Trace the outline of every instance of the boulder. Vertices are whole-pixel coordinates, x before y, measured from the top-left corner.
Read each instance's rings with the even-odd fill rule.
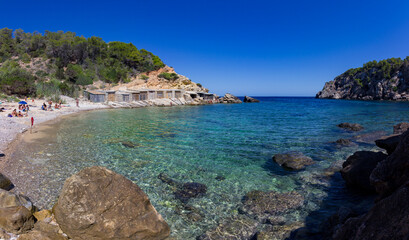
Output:
[[[359,124],[355,123],[349,123],[345,122],[347,123],[341,123],[337,125],[339,127],[345,129],[349,131],[360,131],[364,128]]]
[[[34,218],[32,214],[34,210],[32,203],[26,198],[24,196],[20,195],[0,189],[0,227],[10,232],[18,234],[23,233],[29,230],[33,227],[34,223]]]
[[[379,147],[386,150],[388,154],[388,155],[392,154],[395,150],[399,142],[400,138],[400,134],[396,134],[394,135],[386,136],[379,139],[375,141],[375,144]]]
[[[59,233],[61,232],[60,228],[56,225],[51,224],[43,222],[44,221],[39,221],[34,225],[34,229],[31,231],[25,234],[20,235],[19,240],[68,240],[68,238]]]
[[[388,154],[389,155],[393,153],[393,152],[396,148],[399,142],[401,134],[391,134],[393,135],[385,136],[384,136],[380,138],[375,141],[375,144],[379,147],[386,150]]]
[[[11,182],[7,177],[0,173],[0,189],[9,190],[11,188],[12,184]]]
[[[231,94],[227,93],[226,92],[225,96],[219,99],[220,103],[242,103],[242,101],[237,97]]]
[[[391,239],[393,240],[408,239],[409,233],[409,222],[408,218],[409,214],[409,194],[409,183],[407,183],[390,196],[379,201],[373,206],[369,212],[359,217],[349,218],[335,233],[332,239],[337,240],[342,240],[346,239],[351,240],[378,240]]]
[[[13,206],[11,207],[6,207],[0,208],[0,228],[2,228],[6,230],[7,231],[18,234],[26,232],[32,228],[34,224],[34,219],[32,213],[26,208],[22,206]]]
[[[407,122],[403,122],[393,126],[393,134],[401,134],[408,130],[409,128],[409,123]]]
[[[22,206],[26,208],[32,213],[35,211],[34,207],[30,200],[24,196],[1,189],[0,190],[0,208],[6,208],[11,207]]]
[[[362,151],[358,151],[346,159],[342,166],[341,174],[346,183],[347,187],[358,188],[370,192],[376,191],[375,189],[370,183],[370,175],[375,168],[379,162],[387,158],[387,155],[381,152]]]
[[[200,240],[239,240],[253,239],[253,237],[257,232],[257,227],[259,223],[253,219],[240,215],[238,216],[229,218],[220,224],[215,228],[208,231],[201,236],[196,239]]]
[[[279,193],[274,191],[267,192],[259,191],[254,191],[247,193],[243,200],[243,205],[240,209],[240,212],[257,219],[262,222],[266,222],[267,221],[273,224],[282,224],[286,222],[283,215],[291,210],[297,209],[303,205],[304,201],[304,197],[300,194],[296,192]]]
[[[311,158],[304,155],[303,153],[299,152],[288,152],[281,154],[277,154],[273,156],[273,160],[285,169],[288,170],[301,170],[305,168],[306,166],[311,165],[315,163]]]
[[[256,103],[261,102],[259,100],[248,96],[245,96],[243,102],[250,103]]]
[[[73,239],[90,239],[88,240],[105,239],[165,239],[170,233],[170,229],[168,225],[151,204],[149,199],[145,193],[135,184],[125,177],[103,167],[94,166],[83,170],[67,179],[65,182],[57,203],[53,209],[55,218],[63,232]]]
[[[399,143],[394,152],[384,160],[380,162],[372,172],[370,178],[371,183],[375,188],[377,192],[383,197],[390,195],[394,191],[404,184],[409,181],[409,131],[407,131],[401,135]]]

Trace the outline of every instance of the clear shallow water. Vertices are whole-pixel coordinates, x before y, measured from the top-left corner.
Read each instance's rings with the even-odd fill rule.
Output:
[[[359,205],[358,194],[346,191],[338,173],[333,177],[322,177],[329,167],[339,166],[346,157],[361,149],[371,150],[377,148],[371,143],[358,143],[350,147],[338,148],[332,143],[340,138],[351,138],[356,135],[379,131],[391,133],[393,124],[409,120],[409,103],[322,100],[311,98],[260,98],[263,102],[256,104],[212,105],[208,106],[106,110],[90,112],[66,118],[46,130],[47,137],[30,144],[22,143],[21,150],[12,154],[16,161],[14,175],[24,178],[32,178],[32,183],[16,188],[29,196],[39,207],[51,207],[67,177],[87,166],[102,165],[124,175],[139,185],[147,194],[155,207],[171,226],[173,236],[179,239],[193,239],[225,218],[237,214],[243,196],[248,192],[254,190],[286,192],[295,190],[301,192],[306,198],[305,207],[293,213],[297,221],[313,218],[311,212],[323,213],[314,217],[321,218],[337,209],[339,205]],[[192,199],[188,202],[203,215],[204,219],[194,222],[188,217],[173,193],[171,187],[159,180],[158,175],[163,172],[178,182],[196,182],[206,184],[207,192],[204,197]],[[286,172],[271,161],[273,154],[299,150],[317,162],[302,172]],[[342,122],[359,123],[365,127],[364,131],[357,133],[347,132],[335,126]],[[131,142],[137,147],[131,148],[123,146],[122,141]],[[218,181],[216,176],[223,176],[226,180]],[[8,170],[13,173],[13,165]]]

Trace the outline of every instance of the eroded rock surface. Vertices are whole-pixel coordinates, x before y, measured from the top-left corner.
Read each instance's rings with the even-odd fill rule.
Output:
[[[64,185],[54,210],[55,217],[62,230],[71,238],[77,239],[164,239],[169,235],[170,231],[169,227],[162,217],[151,204],[149,199],[145,193],[135,184],[125,177],[103,167],[90,167],[83,170],[67,179]]]
[[[261,102],[259,100],[248,96],[245,96],[243,102],[250,103],[256,103]]]
[[[231,94],[227,93],[226,93],[224,97],[220,98],[219,101],[221,103],[242,103],[242,101],[237,97]]]

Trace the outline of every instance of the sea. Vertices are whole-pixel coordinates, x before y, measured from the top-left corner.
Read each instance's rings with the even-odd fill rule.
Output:
[[[24,185],[15,187],[28,196],[40,208],[51,208],[55,202],[66,178],[86,167],[97,165],[104,166],[127,177],[139,186],[148,196],[156,209],[171,227],[171,235],[176,239],[194,239],[230,217],[238,215],[244,196],[251,191],[275,191],[281,193],[296,191],[305,194],[305,203],[302,208],[294,210],[297,220],[317,229],[320,223],[343,206],[364,209],[370,206],[373,199],[357,191],[346,188],[338,171],[347,157],[360,150],[382,151],[373,144],[375,139],[392,133],[394,124],[409,120],[409,103],[403,102],[316,99],[311,97],[257,97],[261,103],[222,104],[195,106],[155,107],[132,109],[111,109],[86,112],[64,118],[44,128],[42,136],[34,141],[23,141],[12,155],[13,163],[7,169],[17,178],[29,179]],[[182,202],[175,197],[173,188],[158,178],[161,173],[180,183],[196,182],[206,185],[208,191],[203,195],[189,200],[188,204],[196,210],[202,219],[191,219],[182,206]],[[271,159],[276,154],[297,150],[312,158],[316,163],[301,171],[287,171]],[[360,123],[365,129],[359,132],[350,132],[336,126],[341,122]],[[340,138],[351,139],[352,145],[342,147],[333,142]]]

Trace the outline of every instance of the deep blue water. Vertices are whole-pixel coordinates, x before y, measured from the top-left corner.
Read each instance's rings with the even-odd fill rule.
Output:
[[[357,135],[383,131],[385,135],[391,133],[393,125],[409,119],[409,104],[400,102],[373,102],[284,97],[260,97],[261,103],[239,104],[225,104],[163,108],[121,109],[89,112],[66,118],[47,130],[49,134],[46,139],[25,145],[15,158],[29,162],[41,169],[42,173],[38,178],[41,194],[35,192],[38,187],[30,187],[27,194],[42,207],[51,207],[65,178],[87,166],[102,165],[121,173],[139,185],[149,196],[153,204],[171,226],[173,236],[179,239],[193,239],[227,217],[238,214],[237,210],[244,195],[253,190],[286,192],[295,190],[305,194],[306,206],[294,213],[298,221],[318,220],[332,213],[341,205],[356,205],[360,203],[359,194],[346,190],[338,173],[331,177],[322,177],[328,169],[339,167],[343,160],[357,150],[380,150],[371,142],[356,142],[352,147],[338,148],[333,142],[340,138],[352,138]],[[163,172],[178,182],[196,182],[207,184],[207,193],[203,197],[190,200],[189,204],[198,209],[205,218],[194,223],[179,210],[181,204],[174,196],[170,187],[157,178]],[[272,162],[272,155],[288,151],[300,151],[317,162],[301,172],[289,172]],[[335,126],[342,121],[362,124],[365,129],[358,133],[347,132]],[[123,141],[134,143],[134,148],[124,147]],[[223,176],[225,181],[216,180],[216,176]]]

